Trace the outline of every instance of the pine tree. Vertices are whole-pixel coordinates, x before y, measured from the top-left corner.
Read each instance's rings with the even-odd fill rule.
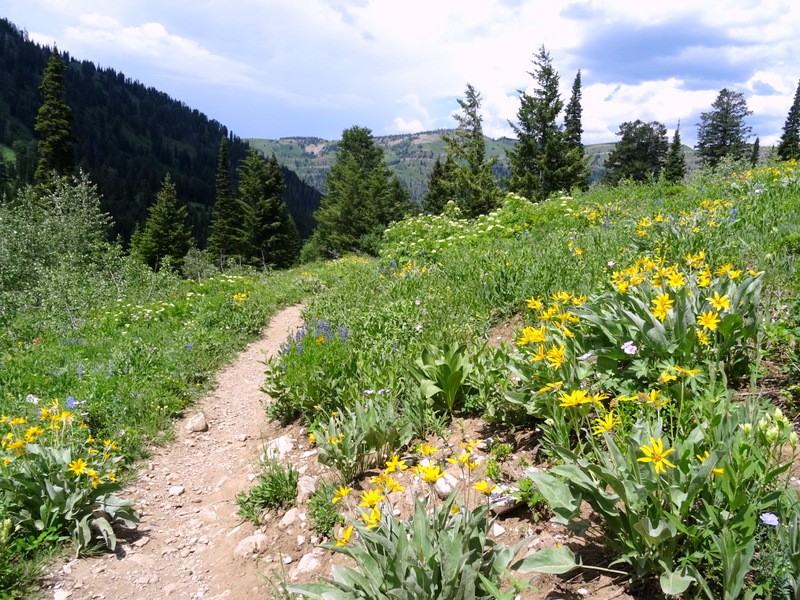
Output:
[[[533,61],[537,68],[532,75],[536,82],[536,90],[530,95],[520,90],[520,107],[517,114],[518,124],[509,123],[519,139],[513,149],[507,152],[511,170],[509,189],[535,201],[540,201],[559,191],[568,191],[585,180],[588,173],[582,148],[569,147],[565,133],[557,121],[563,105],[559,92],[559,76],[553,67],[550,55],[542,46]],[[576,121],[572,120],[573,134]]]
[[[783,128],[783,133],[777,148],[778,156],[783,160],[800,159],[800,83],[799,81],[792,105]]]
[[[754,167],[758,164],[760,157],[760,139],[757,135],[755,142],[753,144],[750,159],[751,166]]]
[[[58,175],[70,174],[74,167],[73,135],[71,129],[72,113],[70,108],[63,98],[64,92],[64,75],[67,68],[55,46],[45,69],[39,90],[43,98],[43,103],[37,113],[34,128],[40,135],[38,147],[39,159],[34,177],[37,182],[44,182],[50,179],[54,173]]]
[[[577,150],[584,161],[584,174],[581,180],[576,183],[580,188],[584,190],[588,189],[588,177],[589,173],[588,160],[585,155],[585,148],[582,142],[583,127],[582,126],[582,108],[581,104],[582,92],[581,72],[580,69],[577,73],[574,81],[570,100],[565,110],[564,123],[564,131],[567,147],[571,150]]]
[[[500,203],[501,194],[494,180],[492,166],[497,159],[487,161],[485,142],[482,127],[482,118],[480,114],[481,100],[480,95],[471,84],[467,84],[465,98],[457,100],[463,111],[462,115],[453,115],[458,124],[453,136],[443,136],[446,146],[447,157],[457,166],[453,171],[453,193],[455,202],[466,216],[472,217],[489,212]]]
[[[282,198],[284,182],[277,160],[274,155],[267,162],[251,147],[239,167],[239,211],[241,215],[239,232],[240,252],[245,262],[261,267],[287,268],[295,262],[299,254],[300,241],[296,226]]]
[[[664,178],[671,183],[677,183],[683,180],[686,174],[686,160],[683,151],[680,136],[680,121],[675,131],[672,142],[669,149],[664,170]]]
[[[621,138],[605,161],[606,172],[602,181],[615,186],[621,179],[630,179],[634,181],[644,182],[651,178],[657,178],[662,170],[667,155],[668,145],[665,126],[658,122],[645,123],[637,119],[636,121],[621,123],[618,134]]]
[[[208,242],[208,249],[221,269],[224,265],[226,257],[235,254],[239,243],[239,229],[237,225],[240,218],[239,207],[234,197],[231,187],[229,149],[228,137],[223,135],[218,155],[216,179],[214,211],[212,215],[211,232]]]
[[[188,213],[186,205],[179,204],[175,185],[168,173],[156,198],[155,203],[148,208],[148,217],[143,228],[137,229],[131,240],[131,252],[156,271],[162,266],[165,258],[169,257],[174,268],[180,268],[193,240],[186,222]]]
[[[725,157],[729,156],[736,160],[744,158],[747,148],[747,140],[751,132],[751,127],[744,124],[744,119],[753,112],[748,110],[746,101],[742,93],[733,91],[723,88],[712,105],[713,111],[702,113],[698,131],[697,152],[703,161],[704,165],[714,167]]]
[[[339,256],[348,252],[376,252],[383,231],[388,224],[405,216],[411,210],[408,195],[384,163],[383,150],[375,144],[370,129],[355,126],[344,131],[336,160],[328,174],[325,191],[319,209],[313,214],[318,225],[312,241],[326,256]]]
[[[447,202],[454,198],[453,182],[456,165],[449,155],[443,162],[440,156],[436,158],[428,182],[427,190],[421,201],[422,210],[426,213],[431,214],[441,214]]]

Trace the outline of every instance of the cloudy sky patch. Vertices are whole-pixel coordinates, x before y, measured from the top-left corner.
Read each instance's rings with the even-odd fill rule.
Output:
[[[640,0],[581,0],[567,4],[540,0],[407,0],[401,3],[382,0],[233,0],[229,3],[177,0],[7,0],[4,15],[39,43],[57,46],[79,60],[89,60],[156,88],[223,123],[241,137],[317,136],[334,140],[353,124],[371,128],[376,136],[456,126],[453,117],[468,82],[482,95],[484,130],[491,137],[510,136],[519,106],[518,90],[532,91],[533,54],[544,44],[560,77],[562,98],[566,104],[577,69],[582,73],[584,144],[615,141],[620,122],[637,120],[662,122],[672,132],[680,120],[683,143],[694,144],[700,113],[708,110],[722,87],[743,93],[754,115],[748,120],[763,146],[777,143],[800,76],[800,11],[792,0],[675,0],[655,6]]]

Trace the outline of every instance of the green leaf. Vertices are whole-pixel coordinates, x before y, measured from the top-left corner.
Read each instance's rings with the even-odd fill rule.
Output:
[[[660,576],[659,581],[663,593],[667,595],[677,595],[683,593],[691,584],[696,581],[694,577],[680,574],[674,571],[667,571]]]
[[[563,574],[568,572],[579,566],[574,553],[566,546],[562,546],[557,548],[546,548],[528,556],[514,564],[511,569],[522,573],[533,572],[559,574]]]

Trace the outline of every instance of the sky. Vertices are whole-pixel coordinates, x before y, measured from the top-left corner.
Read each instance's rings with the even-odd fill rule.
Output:
[[[722,88],[742,93],[752,114],[747,120],[762,147],[777,144],[800,78],[800,3],[795,0],[575,0],[166,0],[3,0],[0,15],[28,32],[30,39],[117,72],[161,91],[216,120],[242,138],[318,137],[338,140],[343,130],[356,125],[370,128],[375,136],[453,128],[468,82],[480,93],[484,133],[493,138],[514,136],[509,121],[516,123],[520,91],[533,91],[534,54],[544,45],[560,78],[561,96],[566,105],[577,71],[581,71],[584,145],[616,141],[620,123],[637,120],[663,122],[671,137],[678,122],[683,143],[694,146],[701,112],[708,112]]]

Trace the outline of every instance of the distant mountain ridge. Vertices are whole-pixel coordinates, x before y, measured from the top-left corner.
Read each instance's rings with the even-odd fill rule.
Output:
[[[414,200],[419,200],[425,193],[429,176],[436,158],[445,156],[445,143],[441,137],[454,134],[453,129],[441,129],[419,133],[374,136],[375,143],[384,150],[385,161],[408,191]],[[299,136],[276,139],[264,139],[248,138],[244,140],[265,155],[269,156],[274,153],[279,163],[296,172],[299,178],[323,193],[327,174],[336,157],[339,142],[315,137],[303,137]],[[514,146],[515,140],[505,137],[497,139],[485,137],[487,158],[499,158],[494,173],[499,177],[510,175],[505,152]],[[590,182],[598,181],[605,171],[603,165],[615,142],[585,146],[586,153],[589,158]],[[687,147],[683,147],[691,168],[694,151]]]
[[[143,222],[167,172],[175,183],[180,201],[188,203],[190,221],[195,238],[201,246],[207,237],[214,200],[218,151],[223,136],[229,137],[232,178],[236,179],[236,167],[247,152],[247,144],[220,123],[155,89],[129,79],[110,68],[98,68],[90,61],[77,61],[64,52],[62,59],[67,66],[65,77],[65,98],[73,113],[72,131],[76,139],[75,156],[77,166],[87,172],[102,194],[102,208],[113,216],[116,234],[128,239],[136,226]],[[0,17],[0,168],[0,185],[4,175],[21,184],[31,182],[37,159],[34,123],[42,99],[38,90],[45,66],[52,51],[29,40],[26,32]],[[308,238],[314,226],[313,213],[319,205],[320,193],[284,166],[282,170],[286,185],[284,198],[302,236]]]

